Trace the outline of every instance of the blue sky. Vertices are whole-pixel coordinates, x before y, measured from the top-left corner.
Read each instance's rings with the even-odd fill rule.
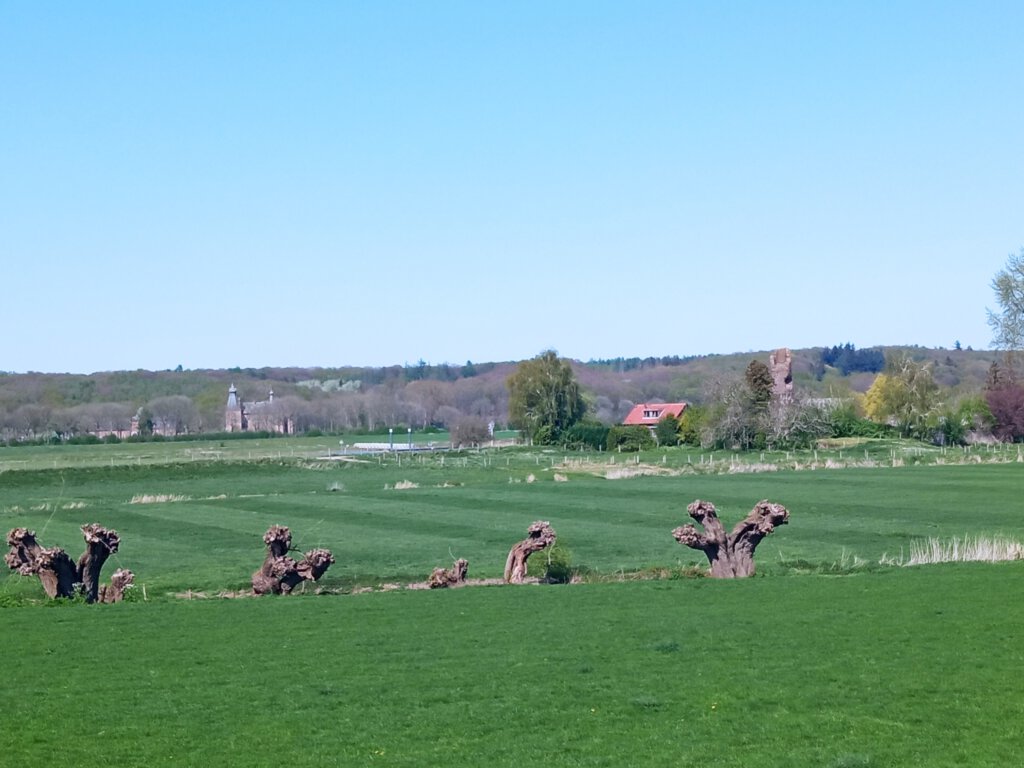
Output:
[[[71,372],[130,369],[375,365],[528,359],[548,347],[574,358],[718,353],[844,343],[990,346],[991,278],[1024,243],[1024,65],[1019,43],[1024,7],[1020,2],[635,2],[34,3],[0,0],[0,294],[6,322],[0,345],[0,370]]]

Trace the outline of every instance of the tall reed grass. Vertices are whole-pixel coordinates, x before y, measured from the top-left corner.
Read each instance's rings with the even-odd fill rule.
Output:
[[[956,537],[944,541],[934,537],[929,539],[912,542],[909,546],[909,552],[905,554],[902,549],[898,557],[886,554],[880,559],[883,565],[909,566],[951,562],[997,562],[1024,559],[1024,544],[1006,537],[965,537],[961,539]]]

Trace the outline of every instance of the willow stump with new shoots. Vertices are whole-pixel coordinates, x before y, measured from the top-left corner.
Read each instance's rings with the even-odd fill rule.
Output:
[[[291,533],[288,527],[274,525],[264,534],[263,539],[267,547],[267,554],[261,567],[252,576],[253,591],[258,595],[271,594],[289,594],[296,586],[304,581],[318,581],[335,560],[330,550],[319,548],[305,552],[302,560],[296,561],[287,554],[291,549]]]
[[[452,587],[465,584],[468,570],[468,561],[460,558],[453,565],[451,569],[435,568],[428,579],[427,584],[432,589]]]
[[[118,551],[120,540],[117,532],[95,523],[80,527],[86,542],[86,549],[76,563],[61,547],[46,548],[41,546],[37,540],[35,532],[24,528],[15,528],[7,533],[7,543],[11,548],[4,560],[9,568],[23,575],[37,575],[47,595],[52,598],[71,598],[80,590],[88,602],[114,602],[113,595],[123,596],[123,588],[131,583],[133,576],[130,571],[119,571],[116,575],[119,582],[103,589],[111,594],[111,599],[100,599],[100,575],[102,567],[110,555]]]
[[[692,523],[678,527],[671,534],[680,543],[691,548],[703,551],[710,563],[710,576],[717,578],[739,578],[751,576],[755,573],[754,554],[756,548],[763,538],[774,531],[777,526],[788,524],[789,512],[784,506],[764,500],[757,503],[745,519],[741,521],[727,535],[712,502],[696,500],[687,507],[688,514],[704,528],[703,532],[697,530]]]
[[[117,569],[111,577],[111,581],[109,585],[104,585],[100,586],[98,601],[102,603],[116,603],[124,600],[125,592],[134,583],[134,573],[129,570]]]
[[[556,534],[547,521],[536,521],[528,527],[528,537],[513,546],[508,555],[504,572],[504,582],[512,584],[523,584],[527,571],[527,559],[534,553],[543,550],[554,543],[556,539]]]

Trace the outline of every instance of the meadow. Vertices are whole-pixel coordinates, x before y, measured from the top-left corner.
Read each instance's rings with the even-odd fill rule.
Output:
[[[106,568],[131,567],[149,599],[109,606],[45,605],[37,582],[11,574],[0,577],[0,620],[5,662],[1,763],[28,765],[59,759],[81,765],[331,765],[782,766],[1009,765],[1024,751],[1024,693],[1020,691],[1022,562],[894,567],[879,562],[926,537],[1022,536],[1021,464],[1013,448],[961,456],[920,446],[866,443],[795,455],[713,456],[679,449],[640,455],[587,455],[525,449],[439,454],[327,457],[323,438],[244,445],[158,444],[0,449],[0,524],[34,528],[43,544],[81,551],[80,524],[96,520],[121,532],[122,548]],[[712,499],[728,527],[762,497],[786,504],[792,518],[757,549],[758,577],[734,582],[682,577],[704,561],[670,537],[694,498]],[[586,579],[582,584],[479,587],[434,592],[380,589],[424,579],[432,568],[468,558],[471,577],[499,577],[509,548],[535,519],[549,519]],[[327,546],[338,560],[318,585],[290,598],[216,598],[244,589],[263,556],[261,535],[273,522],[291,526],[299,549]]]

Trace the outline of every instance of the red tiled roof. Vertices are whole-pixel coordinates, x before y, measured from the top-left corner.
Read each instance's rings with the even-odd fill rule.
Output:
[[[655,426],[665,415],[671,415],[678,419],[688,405],[684,402],[677,403],[641,403],[634,406],[623,422],[624,425],[638,425]]]

